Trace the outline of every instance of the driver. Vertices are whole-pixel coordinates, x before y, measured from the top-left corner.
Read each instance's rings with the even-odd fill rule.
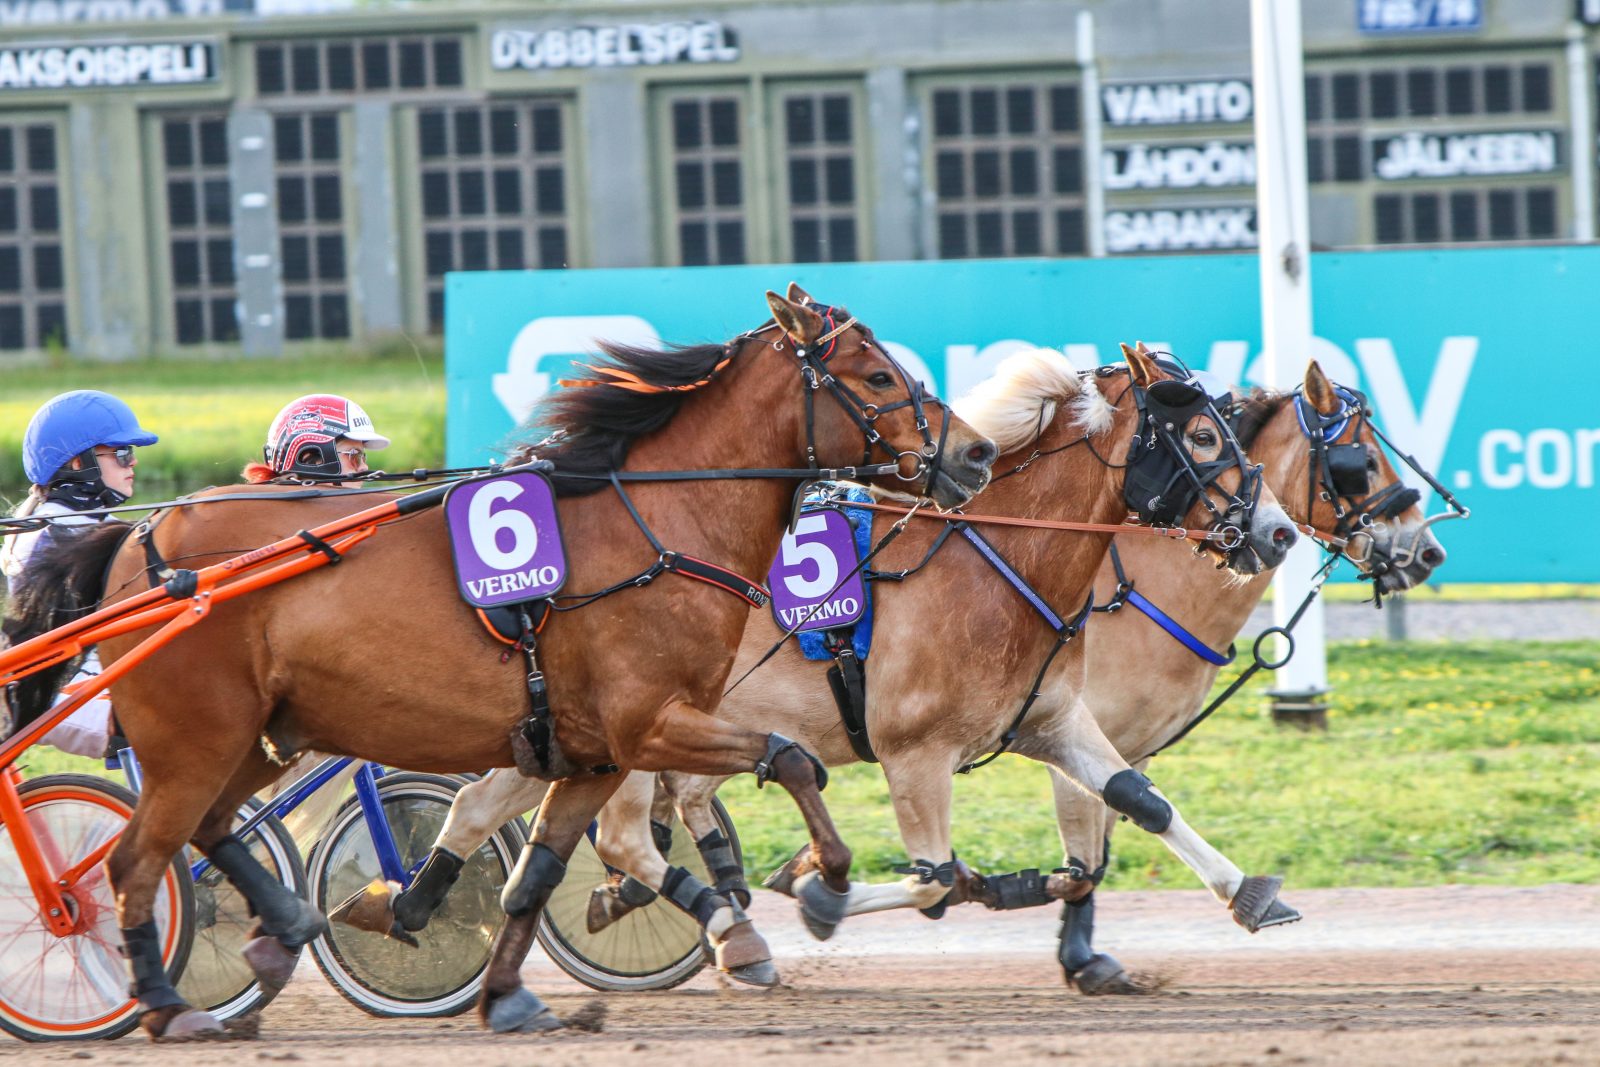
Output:
[[[241,472],[246,482],[259,483],[306,474],[320,481],[340,475],[359,476],[367,471],[367,453],[389,447],[390,439],[376,432],[370,417],[360,406],[345,397],[329,394],[312,394],[295,399],[281,409],[269,428],[263,451],[264,462],[251,462]]]

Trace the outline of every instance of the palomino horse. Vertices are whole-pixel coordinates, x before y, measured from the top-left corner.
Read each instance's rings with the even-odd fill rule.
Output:
[[[997,527],[983,541],[1026,581],[1027,593],[1001,579],[976,543],[935,548],[943,523],[913,527],[875,562],[880,572],[920,571],[906,581],[874,583],[875,630],[867,690],[869,734],[884,766],[912,864],[912,876],[886,887],[852,883],[846,897],[832,900],[835,917],[898,906],[937,909],[956,878],[949,836],[950,777],[962,765],[1006,743],[1041,668],[1067,634],[1043,622],[1029,594],[1069,618],[1083,605],[1110,533],[1059,533]],[[1014,356],[957,407],[1004,449],[1000,475],[982,497],[984,514],[1111,523],[1125,516],[1124,466],[1106,458],[1127,456],[1136,434],[1147,433],[1144,391],[1172,382],[1141,348],[1127,351],[1128,369],[1080,376],[1060,354],[1046,350]],[[1200,838],[1153,788],[1118,756],[1081,705],[1055,716],[1048,736],[1028,727],[1044,709],[1037,704],[1015,747],[1050,763],[1160,836],[1250,928],[1295,917],[1276,897],[1273,880],[1246,877]],[[740,722],[783,722],[831,765],[855,761],[821,664],[805,660],[791,644],[725,697],[716,714]],[[668,871],[652,843],[648,817],[653,791],[647,776],[637,775],[603,812],[596,844],[603,859],[633,875],[643,885],[604,887],[592,925],[644,901]],[[1177,463],[1227,466],[1229,475],[1185,499],[1176,516],[1207,519],[1205,492],[1221,492],[1233,512],[1240,486],[1256,482],[1203,393],[1185,384],[1202,401],[1167,440]],[[461,792],[436,849],[467,856],[495,826],[538,802],[538,784],[499,772]],[[709,798],[726,775],[687,780],[673,775],[690,829],[723,893],[747,894],[730,848],[710,816]],[[1293,526],[1274,503],[1255,500],[1246,489],[1245,512],[1254,511],[1247,539],[1223,560],[1245,574],[1280,561],[1294,539]],[[758,663],[779,633],[767,611],[757,611],[746,630],[736,672]],[[427,912],[412,896],[396,905],[403,924],[416,929]],[[758,983],[775,978],[769,965],[731,971],[734,977]],[[833,928],[812,908],[803,913],[813,933],[826,938]],[[811,873],[795,885],[802,901],[826,886]]]
[[[1118,751],[1142,771],[1150,755],[1169,744],[1192,721],[1208,695],[1225,654],[1267,589],[1266,581],[1224,582],[1189,565],[1184,553],[1138,538],[1117,538],[1121,575],[1109,556],[1101,565],[1095,593],[1098,604],[1115,602],[1118,590],[1129,585],[1187,632],[1209,655],[1193,650],[1132,604],[1096,619],[1059,680],[1060,702],[1079,692]],[[1406,489],[1362,415],[1359,395],[1331,384],[1314,361],[1296,393],[1255,392],[1233,406],[1231,419],[1242,444],[1263,464],[1265,481],[1297,521],[1310,524],[1324,540],[1364,530],[1371,544],[1351,553],[1358,567],[1374,580],[1378,594],[1403,591],[1424,580],[1446,557],[1418,507],[1418,494]],[[1103,871],[1116,814],[1058,774],[1051,775],[1064,850],[1070,867],[1087,873],[1077,888],[1090,890],[1064,906],[1059,957],[1067,979],[1084,992],[1127,992],[1134,988],[1119,963],[1093,950],[1093,889]],[[1325,469],[1317,457],[1331,447],[1352,445],[1350,478],[1336,462]],[[1116,664],[1138,662],[1139,671],[1118,671]],[[1314,451],[1311,433],[1323,438]]]
[[[228,831],[238,805],[281,773],[268,754],[312,749],[425,771],[452,772],[516,765],[529,743],[554,784],[502,900],[509,917],[496,945],[479,1007],[485,1024],[498,1031],[547,1029],[562,1025],[518,977],[539,913],[585,829],[625,776],[606,767],[725,774],[753,771],[790,791],[816,835],[820,863],[840,892],[847,886],[850,857],[821,804],[821,766],[796,743],[712,718],[747,620],[750,600],[729,591],[764,571],[778,548],[797,482],[881,450],[891,458],[874,477],[924,491],[945,507],[962,504],[987,483],[995,445],[925,397],[868,332],[842,311],[766,294],[774,322],[725,344],[653,352],[613,347],[580,387],[550,397],[540,423],[569,431],[541,457],[553,461],[572,590],[617,589],[598,607],[554,616],[538,639],[553,721],[529,715],[531,681],[521,661],[509,662],[459,596],[444,517],[420,509],[353,550],[345,562],[219,605],[211,617],[144,661],[113,689],[120,721],[145,766],[144,791],[126,833],[107,861],[144,1026],[155,1037],[215,1030],[215,1020],[181,1002],[160,966],[151,906],[157,878],[179,848],[191,841],[231,878],[262,918],[265,948],[251,961],[265,982],[286,981],[280,962],[326,927],[324,918],[266,873]],[[194,567],[348,514],[351,504],[332,491],[313,500],[194,502],[167,512],[153,533],[157,552]],[[145,584],[146,555],[107,524],[66,545],[40,565],[64,580],[39,584],[6,629],[15,643],[45,632],[101,597],[114,604]],[[749,925],[740,912],[727,908],[705,916],[720,936]],[[102,645],[108,663],[129,651],[137,637],[120,637]],[[639,473],[687,470],[694,480],[639,479]],[[48,707],[48,692],[20,709],[23,723]],[[633,472],[627,493],[611,471]]]

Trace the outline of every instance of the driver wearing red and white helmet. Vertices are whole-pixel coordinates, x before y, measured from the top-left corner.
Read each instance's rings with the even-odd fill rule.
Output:
[[[330,479],[339,475],[354,476],[367,471],[367,451],[385,449],[391,443],[388,438],[376,432],[371,419],[361,407],[347,398],[330,394],[313,394],[298,398],[282,408],[271,424],[263,450],[264,463],[251,463],[244,469],[244,478],[252,483],[305,474],[316,480]]]

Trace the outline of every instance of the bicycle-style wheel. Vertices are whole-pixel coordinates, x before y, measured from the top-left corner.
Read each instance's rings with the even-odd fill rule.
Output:
[[[16,848],[15,827],[0,825],[0,1028],[26,1041],[86,1040],[118,1037],[137,1026],[138,1003],[131,999],[112,890],[102,864],[96,864],[65,892],[76,920],[72,933],[60,938],[45,927]],[[28,826],[54,872],[65,872],[123,831],[136,804],[135,796],[125,788],[99,778],[76,774],[55,774],[32,779],[18,787]],[[168,974],[180,980],[193,935],[193,894],[188,870],[181,854],[169,866],[156,895],[154,912]]]
[[[586,837],[569,860],[567,873],[544,909],[536,934],[551,959],[571,977],[597,990],[634,991],[674,988],[693,977],[708,963],[701,927],[695,919],[660,898],[631,912],[599,932],[591,933],[586,922],[591,891],[608,880],[609,871]],[[690,833],[674,817],[672,840],[666,861],[685,868],[703,881],[711,881]],[[719,800],[713,800],[715,818],[742,863],[742,853],[731,819]]]
[[[420,947],[414,948],[386,936],[334,922],[329,932],[312,943],[313,958],[334,987],[349,1001],[373,1015],[395,1017],[449,1016],[461,1013],[473,1005],[504,917],[499,897],[519,854],[525,837],[519,820],[505,824],[468,859],[446,899],[425,928],[415,934]],[[327,833],[313,850],[306,868],[312,902],[325,913],[382,875],[359,797],[352,797],[338,810]],[[381,778],[376,786],[403,866],[412,871],[424,860],[442,828],[455,796],[465,783],[454,777],[398,772]]]
[[[248,902],[216,868],[208,864],[194,882],[195,910],[194,942],[181,980],[176,984],[179,992],[189,1003],[206,1009],[223,1022],[264,1007],[273,995],[263,990],[241,952],[259,920],[251,914]],[[277,879],[297,894],[305,895],[305,868],[293,837],[277,818],[268,816],[245,839],[252,855]],[[261,807],[261,802],[252,797],[240,810],[237,822],[241,823]],[[198,860],[198,855],[191,850],[189,859]]]

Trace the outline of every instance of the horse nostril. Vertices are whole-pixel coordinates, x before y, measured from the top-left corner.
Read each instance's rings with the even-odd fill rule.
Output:
[[[1435,568],[1442,563],[1445,557],[1443,552],[1439,549],[1430,547],[1424,550],[1421,554],[1422,561],[1431,568]]]
[[[1292,527],[1279,527],[1272,532],[1271,539],[1274,548],[1286,551],[1296,542],[1297,537]]]
[[[998,454],[997,446],[988,441],[983,441],[968,448],[965,454],[966,458],[973,466],[986,467],[992,465]]]

